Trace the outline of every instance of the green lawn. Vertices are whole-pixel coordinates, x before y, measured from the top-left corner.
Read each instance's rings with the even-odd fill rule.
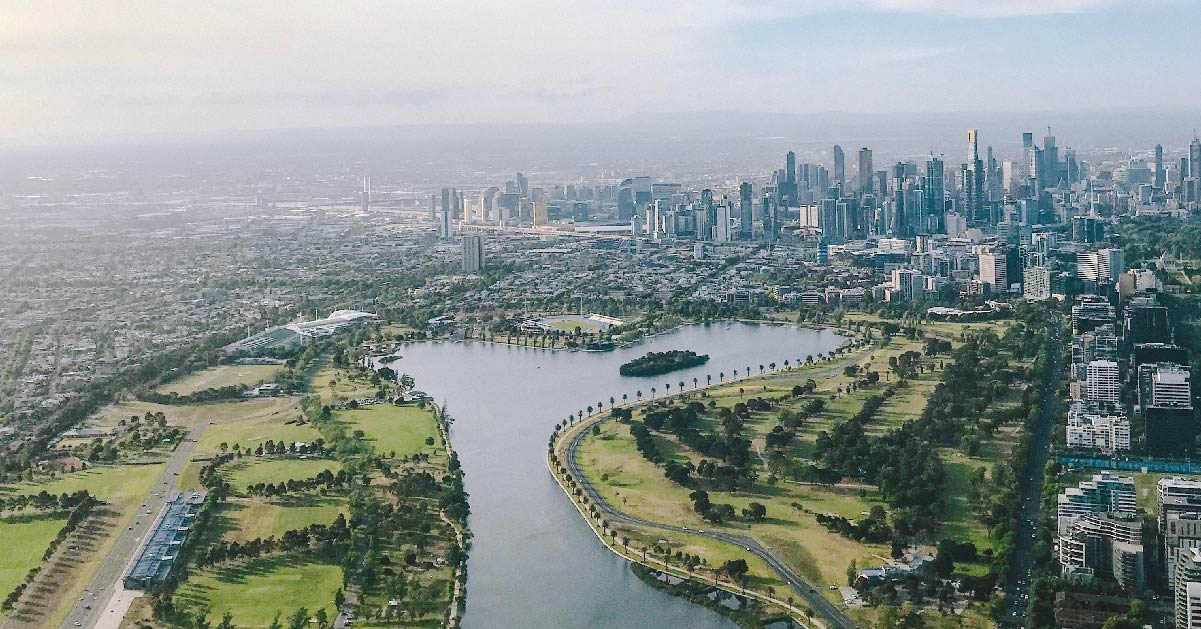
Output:
[[[135,499],[140,502],[149,492],[157,478],[162,474],[163,467],[160,463],[153,465],[127,465],[112,467],[94,467],[87,470],[63,475],[58,478],[4,485],[0,485],[0,495],[7,493],[29,494],[45,490],[52,494],[72,493],[81,490],[86,490],[107,502],[121,502]]]
[[[5,596],[24,580],[25,575],[34,567],[42,564],[42,555],[65,524],[67,519],[64,514],[59,513],[51,515],[17,515],[0,519],[0,539],[5,547],[0,552],[0,594]]]
[[[291,613],[302,606],[311,612],[324,607],[330,618],[334,617],[334,594],[342,585],[342,571],[339,566],[285,556],[275,556],[226,565],[213,569],[196,570],[178,590],[175,599],[177,605],[190,610],[209,609],[209,619],[220,619],[226,611],[232,614],[234,624],[241,629],[255,629],[268,627],[278,611],[283,623]]]
[[[310,424],[301,425],[285,423],[295,419],[299,412],[294,413],[283,412],[251,419],[227,423],[215,423],[207,427],[196,446],[195,451],[197,455],[219,453],[219,444],[225,442],[230,449],[235,444],[241,445],[243,449],[253,449],[268,440],[286,443],[300,442],[311,443],[321,436],[319,431]]]
[[[271,458],[251,458],[228,464],[222,469],[222,473],[236,492],[243,493],[248,486],[259,483],[278,483],[292,479],[301,480],[311,478],[326,470],[337,472],[341,466],[339,462],[327,459]]]
[[[386,455],[394,451],[397,457],[424,452],[431,452],[436,448],[426,445],[427,438],[434,438],[436,445],[439,441],[436,422],[430,409],[413,406],[398,406],[391,404],[375,404],[356,409],[337,412],[336,418],[345,423],[350,431],[357,430],[363,431],[377,453]]]
[[[330,366],[324,366],[314,377],[312,383],[312,393],[320,396],[324,404],[332,404],[344,400],[373,397],[378,389],[367,382],[353,378],[349,372]]]
[[[140,401],[126,401],[108,405],[88,419],[88,427],[112,427],[122,420],[128,420],[131,415],[143,416],[148,412],[164,414],[169,425],[191,427],[203,421],[220,423],[284,417],[292,418],[299,413],[295,398],[280,397],[276,398],[258,398],[241,401],[230,401],[201,404],[174,405],[158,404]]]
[[[251,499],[233,498],[226,502],[219,514],[219,526],[224,532],[223,538],[243,542],[256,538],[274,537],[279,538],[287,531],[304,528],[314,524],[332,524],[339,513],[349,514],[346,498],[341,496],[300,495],[269,500],[258,498]]]
[[[252,387],[265,382],[273,381],[277,373],[284,368],[280,365],[222,365],[191,373],[176,381],[165,384],[157,388],[160,393],[176,393],[180,395],[187,395],[203,390],[238,385]]]

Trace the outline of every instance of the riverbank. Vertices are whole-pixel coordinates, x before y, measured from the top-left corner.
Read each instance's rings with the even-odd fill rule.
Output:
[[[643,520],[616,509],[596,491],[592,483],[575,464],[576,451],[583,437],[611,418],[611,410],[607,413],[599,411],[553,434],[547,458],[548,468],[560,487],[605,547],[626,561],[664,572],[679,578],[711,585],[724,591],[748,597],[777,608],[803,626],[830,627],[852,627],[856,626],[818,593],[817,586],[804,582],[770,551],[751,538],[737,535]],[[721,577],[717,566],[707,566],[709,577],[699,582],[698,577],[707,569],[692,565],[673,565],[670,552],[657,557],[650,544],[631,551],[625,531],[638,530],[663,531],[695,537],[703,537],[736,550],[740,547],[748,551],[742,558],[762,561],[763,567],[776,572],[782,586],[790,588],[811,606],[798,605],[792,596],[782,598],[775,594],[775,585],[766,585],[761,590]],[[712,386],[696,386],[680,394],[623,404],[616,407],[632,411],[658,402],[787,372],[794,368],[780,367],[772,370],[731,379]],[[814,619],[814,607],[826,620]],[[815,365],[832,360],[820,359]]]

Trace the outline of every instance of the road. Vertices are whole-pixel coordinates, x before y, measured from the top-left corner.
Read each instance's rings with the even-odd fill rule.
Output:
[[[857,626],[835,606],[822,596],[817,589],[804,581],[769,550],[750,537],[729,533],[697,530],[649,521],[626,514],[612,507],[596,490],[579,467],[577,461],[577,448],[589,431],[581,427],[570,439],[564,457],[566,466],[590,499],[604,515],[604,519],[614,523],[622,523],[648,528],[707,537],[743,548],[766,563],[819,615],[823,618],[829,627],[841,629],[853,629]]]
[[[121,623],[105,616],[123,616],[128,607],[123,600],[129,597],[121,586],[122,579],[139,552],[148,533],[161,512],[179,474],[190,459],[195,444],[207,426],[208,422],[200,422],[178,446],[168,461],[162,474],[140,508],[135,513],[133,520],[121,534],[89,583],[81,599],[77,601],[62,624],[62,629],[78,627],[95,628],[104,620],[103,626],[117,626]]]
[[[1060,325],[1053,328],[1048,340],[1049,372],[1040,396],[1040,413],[1032,429],[1024,471],[1018,485],[1019,516],[1008,580],[1004,588],[1006,609],[999,623],[1007,627],[1024,627],[1033,562],[1033,552],[1040,514],[1044,472],[1049,455],[1052,430],[1055,424],[1054,407],[1060,376]]]

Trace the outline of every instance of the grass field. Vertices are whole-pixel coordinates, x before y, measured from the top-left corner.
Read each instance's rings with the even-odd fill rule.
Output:
[[[251,458],[228,464],[222,468],[222,473],[236,492],[242,493],[250,485],[258,483],[277,483],[293,479],[300,480],[313,477],[325,470],[336,472],[342,467],[339,462],[327,459],[271,458]]]
[[[256,629],[268,627],[278,612],[284,622],[291,613],[302,606],[311,612],[324,607],[332,620],[334,616],[334,594],[342,585],[342,571],[339,566],[289,557],[268,557],[224,566],[214,569],[196,570],[177,592],[175,599],[177,605],[192,610],[209,609],[209,618],[220,619],[225,612],[232,613],[234,624],[241,629]]]
[[[238,443],[243,449],[248,448],[252,450],[268,440],[287,443],[298,442],[310,443],[321,436],[316,428],[308,424],[302,425],[285,423],[296,419],[300,411],[292,409],[244,420],[225,423],[216,422],[212,425],[208,426],[196,445],[195,451],[197,455],[218,453],[221,442],[225,442],[229,448]]]
[[[707,529],[723,529],[751,535],[770,547],[804,578],[819,587],[846,583],[846,569],[852,560],[859,565],[880,565],[890,555],[887,546],[860,543],[832,533],[816,522],[817,514],[836,514],[852,520],[862,518],[873,505],[888,506],[876,488],[848,480],[833,486],[798,483],[782,477],[774,486],[764,482],[769,472],[760,465],[758,482],[735,493],[709,491],[711,502],[731,504],[737,512],[754,500],[767,506],[766,522],[750,524],[738,518],[719,527],[704,521],[691,509],[690,490],[665,479],[662,467],[655,467],[637,451],[627,426],[606,421],[599,437],[589,436],[582,442],[579,461],[585,473],[605,498],[620,509],[651,520]],[[868,397],[879,394],[897,379],[889,370],[889,358],[911,351],[923,352],[923,340],[893,336],[887,342],[825,362],[707,388],[700,396],[702,403],[730,407],[751,397],[777,397],[810,379],[817,383],[816,397],[826,400],[826,409],[805,421],[789,449],[793,462],[811,458],[816,436],[859,411]],[[992,546],[986,532],[966,502],[972,470],[1004,460],[1018,438],[1017,430],[1002,426],[993,439],[986,439],[978,457],[969,457],[952,449],[943,452],[949,478],[945,534],[975,543],[980,550]],[[929,396],[943,376],[937,364],[947,362],[950,357],[940,356],[926,360],[927,369],[896,390],[865,427],[870,434],[881,434],[921,415]],[[744,428],[758,456],[765,457],[764,437],[775,424],[779,409],[764,413],[753,413]],[[996,326],[999,335],[1008,322],[976,323],[935,323],[922,326],[927,334],[957,342],[964,331]],[[660,432],[655,439],[665,458],[700,463],[701,457]],[[880,373],[881,383],[851,392],[848,387],[856,378],[843,373],[849,364]],[[701,430],[717,428],[710,412]],[[996,407],[1014,403],[1021,393],[996,403]],[[825,590],[822,594],[834,600],[834,593]]]
[[[0,538],[3,542],[4,549],[0,554],[0,596],[5,596],[24,580],[25,575],[33,568],[42,563],[42,555],[65,524],[67,519],[62,513],[52,515],[17,515],[0,519]]]
[[[362,430],[378,454],[386,455],[394,452],[397,457],[438,450],[440,445],[430,446],[426,444],[427,438],[433,438],[438,445],[438,435],[436,423],[431,410],[414,406],[398,406],[391,404],[375,404],[352,410],[337,411],[336,418],[340,421],[345,422],[349,430]]]
[[[91,550],[85,554],[86,559],[66,573],[66,581],[62,583],[53,609],[48,609],[42,619],[49,626],[57,626],[65,616],[72,601],[77,600],[99,567],[101,562],[110,552],[120,532],[124,531],[134,517],[139,504],[152,489],[163,470],[163,464],[149,465],[127,465],[115,467],[96,468],[42,481],[0,485],[0,495],[8,493],[37,493],[43,489],[52,494],[70,493],[80,490],[87,490],[107,503],[96,517],[99,535],[87,541]],[[10,551],[11,547],[0,553],[0,564]],[[39,559],[44,548],[36,553]],[[5,537],[0,536],[0,541],[7,541]]]
[[[202,421],[212,421],[218,423],[256,419],[281,415],[297,408],[295,398],[257,398],[244,401],[236,401],[183,405],[168,405],[137,401],[126,401],[106,406],[88,420],[87,425],[91,427],[115,427],[119,421],[129,419],[131,415],[143,416],[148,412],[164,414],[169,425],[191,427]]]
[[[321,397],[324,404],[331,404],[343,400],[373,397],[378,389],[367,382],[353,378],[344,370],[327,365],[320,370],[313,379],[312,386],[312,393]]]
[[[223,506],[218,517],[219,525],[225,539],[242,542],[257,538],[275,537],[280,538],[286,531],[304,528],[314,524],[332,524],[339,513],[350,515],[345,497],[335,496],[301,495],[269,500],[258,498],[251,499],[231,498]]]
[[[858,490],[833,489],[804,484],[781,483],[774,487],[759,483],[750,490],[733,493],[710,493],[713,502],[732,504],[737,512],[754,500],[767,506],[768,519],[763,523],[749,524],[737,521],[719,526],[706,522],[692,510],[687,489],[664,479],[662,468],[654,466],[638,453],[625,425],[606,422],[599,437],[587,437],[581,446],[579,461],[585,473],[605,498],[621,510],[656,521],[673,523],[706,530],[725,530],[751,535],[772,548],[805,578],[817,585],[845,584],[845,569],[852,560],[862,561],[874,554],[888,554],[888,547],[863,545],[831,533],[814,520],[816,513],[833,513],[858,518],[873,505],[874,489],[861,498]],[[694,544],[698,553],[713,565],[735,556],[750,559],[749,555],[716,541]],[[774,580],[774,573],[761,565],[762,572],[751,572],[755,578]],[[808,514],[792,506],[793,502],[801,503]]]
[[[160,386],[157,390],[161,393],[176,393],[180,395],[189,395],[196,392],[212,388],[220,388],[237,385],[252,387],[265,382],[273,381],[276,375],[283,367],[279,365],[222,365],[189,374],[178,380]]]

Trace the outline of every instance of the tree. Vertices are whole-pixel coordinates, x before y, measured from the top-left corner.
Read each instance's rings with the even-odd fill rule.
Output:
[[[288,629],[304,629],[310,617],[309,611],[304,607],[298,609],[289,617],[288,624]]]
[[[235,629],[235,626],[232,621],[232,614],[228,611],[223,614],[222,620],[217,629]]]
[[[336,592],[334,596],[335,609],[341,610],[345,602],[345,596],[342,589],[339,588]]]
[[[763,504],[756,502],[751,502],[747,507],[742,510],[743,517],[756,522],[762,522],[765,518],[767,513],[766,508]]]
[[[749,569],[747,562],[743,559],[736,559],[734,560],[728,560],[720,567],[719,571],[728,576],[736,582],[741,583],[746,576]]]

